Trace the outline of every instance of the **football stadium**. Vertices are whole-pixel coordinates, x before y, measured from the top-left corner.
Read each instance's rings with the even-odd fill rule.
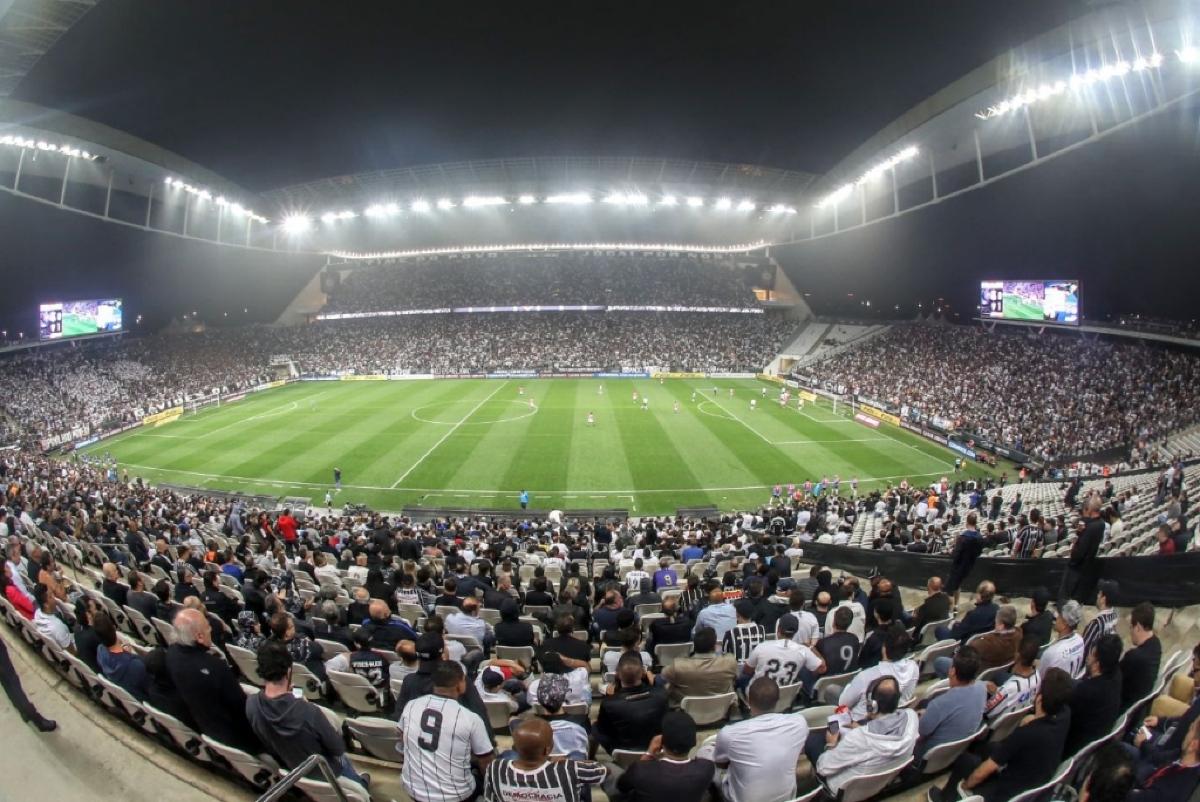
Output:
[[[0,466],[5,563],[0,591],[0,799],[209,802],[656,802],[1195,802],[1200,799],[1200,549],[1190,504],[1200,466],[1200,328],[1195,310],[1200,122],[1200,7],[1184,0],[1058,0],[614,5],[0,0]]]

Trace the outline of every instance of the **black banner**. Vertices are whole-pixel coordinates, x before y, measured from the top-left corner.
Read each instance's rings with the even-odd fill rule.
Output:
[[[1101,558],[1100,578],[1115,580],[1121,585],[1117,605],[1128,606],[1145,600],[1162,607],[1180,607],[1200,603],[1200,551],[1167,556],[1120,557]],[[865,577],[876,571],[905,587],[923,588],[930,576],[948,577],[951,565],[949,556],[932,556],[914,553],[876,550],[812,543],[802,544],[805,559]],[[1057,595],[1066,566],[1066,559],[1021,559],[980,557],[962,585],[968,593],[985,578],[994,582],[1000,595],[1028,597],[1040,586]]]

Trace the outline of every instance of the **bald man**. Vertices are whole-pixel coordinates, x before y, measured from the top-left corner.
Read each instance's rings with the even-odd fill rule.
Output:
[[[553,744],[553,732],[551,726],[541,718],[526,719],[513,731],[513,749],[489,766],[485,775],[484,802],[527,802],[532,792],[537,794],[537,799],[558,802],[573,802],[579,799],[584,786],[599,784],[606,778],[606,769],[597,762],[567,759],[551,759]]]
[[[942,580],[939,576],[932,576],[927,583],[927,596],[923,603],[915,610],[913,625],[914,637],[920,637],[921,631],[926,624],[937,621],[943,621],[950,617],[950,607],[951,599],[942,589],[943,585]]]
[[[1104,535],[1105,525],[1100,513],[1103,503],[1102,497],[1096,493],[1085,498],[1081,506],[1081,516],[1085,525],[1072,546],[1059,595],[1060,602],[1069,598],[1086,605],[1094,603],[1100,568],[1098,553]]]

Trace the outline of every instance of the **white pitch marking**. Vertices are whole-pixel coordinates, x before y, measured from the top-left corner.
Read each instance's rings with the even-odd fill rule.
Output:
[[[446,433],[394,482],[389,489],[395,489],[410,474],[477,411],[510,382],[505,381],[476,405],[463,417],[446,431]]]

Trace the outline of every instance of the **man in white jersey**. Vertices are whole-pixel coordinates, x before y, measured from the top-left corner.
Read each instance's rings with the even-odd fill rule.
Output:
[[[766,677],[759,677],[751,682],[747,695],[752,718],[727,725],[721,729],[712,745],[704,744],[695,757],[711,759],[723,772],[718,780],[726,802],[784,802],[794,797],[796,788],[795,767],[809,733],[808,724],[801,713],[781,714],[772,712],[779,701],[779,687],[775,681]]]
[[[808,646],[798,643],[793,639],[799,627],[799,621],[794,614],[788,613],[780,617],[776,625],[776,639],[765,640],[754,647],[743,667],[744,682],[752,682],[760,677],[766,677],[781,685],[791,685],[801,681],[803,670],[818,675],[824,673],[826,668],[824,660]]]
[[[1005,714],[1032,704],[1040,684],[1040,676],[1036,669],[1037,655],[1040,648],[1038,639],[1034,636],[1026,636],[1022,640],[1009,677],[1004,683],[993,690],[989,682],[990,695],[985,710],[985,719],[992,723]]]
[[[1078,680],[1083,677],[1086,661],[1086,649],[1084,640],[1076,631],[1082,619],[1082,609],[1079,603],[1074,600],[1070,600],[1056,607],[1056,617],[1054,627],[1059,638],[1047,647],[1038,663],[1038,675],[1043,678],[1048,668],[1057,667],[1063,669],[1074,679]]]
[[[441,660],[435,668],[432,677],[434,692],[406,703],[398,722],[401,748],[404,758],[401,779],[406,792],[416,802],[461,802],[475,795],[476,782],[470,769],[474,760],[484,772],[493,759],[493,751],[483,719],[457,701],[466,689],[465,673],[459,663]]]

